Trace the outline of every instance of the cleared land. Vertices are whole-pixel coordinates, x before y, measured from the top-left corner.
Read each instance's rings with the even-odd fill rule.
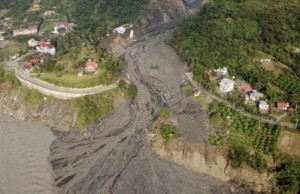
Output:
[[[287,131],[282,131],[282,133],[281,133],[278,147],[280,151],[289,155],[294,156],[300,157],[300,143],[299,145],[300,139],[300,134],[295,133]]]

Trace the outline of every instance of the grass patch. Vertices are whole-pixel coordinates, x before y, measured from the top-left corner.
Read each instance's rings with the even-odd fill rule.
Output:
[[[45,96],[36,90],[32,89],[26,89],[24,99],[25,104],[29,105],[30,104],[34,105],[38,105],[43,101],[44,97]]]
[[[159,128],[160,133],[164,139],[169,140],[174,139],[179,137],[179,132],[177,128],[172,124],[162,124]]]
[[[183,87],[182,90],[185,96],[192,96],[193,94],[193,89],[194,89],[192,85],[187,85]]]
[[[76,75],[67,74],[51,73],[42,73],[37,77],[45,81],[53,84],[59,86],[74,88],[84,88],[96,86],[101,85],[106,85],[114,83],[117,80],[108,74],[101,72],[99,72],[94,75],[84,75],[80,77]]]
[[[116,103],[116,98],[121,96],[125,96],[122,90],[118,88],[116,88],[116,89],[100,93],[95,95],[87,96],[80,98],[78,98],[73,101],[77,115],[76,125],[78,128],[82,128],[88,125],[88,124],[92,124],[97,122],[102,118],[109,113],[113,111],[120,102]],[[121,101],[125,101],[123,97]]]
[[[191,98],[197,103],[197,104],[201,106],[207,110],[208,109],[211,102],[211,101],[207,96],[199,95],[201,96],[195,97],[195,96]]]

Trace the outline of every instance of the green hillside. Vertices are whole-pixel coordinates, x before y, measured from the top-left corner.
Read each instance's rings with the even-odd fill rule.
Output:
[[[187,18],[176,31],[173,39],[171,43],[182,57],[189,63],[197,79],[206,87],[210,87],[208,79],[207,70],[217,67],[228,66],[231,74],[244,79],[252,84],[259,90],[266,90],[268,85],[272,85],[278,87],[282,90],[278,94],[283,92],[284,97],[288,97],[300,94],[300,53],[296,53],[297,48],[300,49],[300,4],[298,0],[241,0],[215,0],[214,2],[204,7],[197,15]],[[273,58],[275,62],[279,62],[288,66],[293,71],[282,74],[264,69],[257,61],[267,57]],[[273,93],[277,91],[269,91],[269,93]]]

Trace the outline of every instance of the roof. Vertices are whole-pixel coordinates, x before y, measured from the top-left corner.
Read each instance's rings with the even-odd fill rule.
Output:
[[[97,63],[93,61],[87,61],[85,64],[86,69],[88,67],[95,67],[96,69]]]
[[[248,92],[246,91],[251,91],[252,89],[251,85],[247,83],[243,83],[245,84],[241,84],[237,86],[237,88],[243,91]]]
[[[259,105],[262,106],[268,106],[268,103],[265,101],[261,100],[260,102],[259,100]]]
[[[54,47],[50,42],[46,41],[41,41],[40,43],[39,41],[39,45],[38,43],[39,47],[48,48],[50,49]]]
[[[255,92],[251,92],[250,95],[256,97],[260,98],[265,96],[263,95],[265,94],[263,94],[259,92],[253,91]]]
[[[278,101],[277,104],[277,108],[281,109],[282,108],[287,108],[289,105],[289,103],[284,101]]]

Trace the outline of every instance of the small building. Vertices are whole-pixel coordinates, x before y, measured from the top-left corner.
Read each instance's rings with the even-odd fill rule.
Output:
[[[223,78],[219,84],[219,88],[222,92],[226,92],[224,93],[230,92],[234,90],[234,87],[235,81],[227,78]]]
[[[86,74],[94,74],[97,70],[97,63],[95,62],[91,59],[90,59],[85,63],[84,72]]]
[[[33,3],[30,8],[30,11],[39,11],[41,8],[40,4],[36,3]]]
[[[61,23],[56,23],[53,28],[53,32],[51,33],[57,34],[66,33],[72,31],[73,29],[76,25],[77,24],[65,22],[59,22]]]
[[[127,29],[131,28],[134,26],[131,24],[125,24],[123,25],[118,27],[114,29],[113,28],[113,32],[117,32],[119,34],[124,34],[125,33]]]
[[[201,92],[200,90],[195,88],[193,91],[193,95],[196,97],[200,96]]]
[[[260,63],[270,63],[271,61],[271,59],[269,58],[262,58],[264,59],[260,59]]]
[[[23,66],[26,68],[30,69],[32,67],[40,64],[41,60],[40,58],[35,58],[31,59],[31,60],[24,63]]]
[[[214,69],[214,72],[220,77],[228,75],[228,68],[227,67],[224,67],[220,68]]]
[[[38,45],[38,41],[37,41],[34,39],[30,39],[29,41],[28,39],[28,43],[29,47],[34,47]]]
[[[4,36],[0,35],[0,41],[3,41],[5,39]]]
[[[252,91],[252,88],[250,84],[246,83],[240,83],[242,84],[238,84],[236,87],[237,89],[243,92],[248,92]]]
[[[28,27],[28,28],[13,30],[13,36],[26,35],[35,35],[39,32],[38,31],[36,27]]]
[[[258,105],[260,113],[264,114],[268,114],[270,111],[270,107],[266,101],[260,100]]]
[[[51,17],[55,15],[57,13],[55,11],[49,10],[50,11],[46,11],[42,14],[46,17]]]
[[[260,99],[264,97],[264,94],[261,93],[256,91],[257,90],[253,90],[249,92],[246,92],[245,97],[246,100],[250,100],[254,102],[256,102],[260,100]]]
[[[217,81],[218,79],[218,77],[216,76],[211,76],[210,74],[209,79],[211,81]]]
[[[277,104],[277,108],[280,110],[287,111],[289,109],[290,105],[288,102],[284,101],[279,101],[275,104]]]
[[[36,48],[39,53],[46,54],[54,55],[56,52],[56,50],[54,46],[48,41],[40,41],[36,47]]]

